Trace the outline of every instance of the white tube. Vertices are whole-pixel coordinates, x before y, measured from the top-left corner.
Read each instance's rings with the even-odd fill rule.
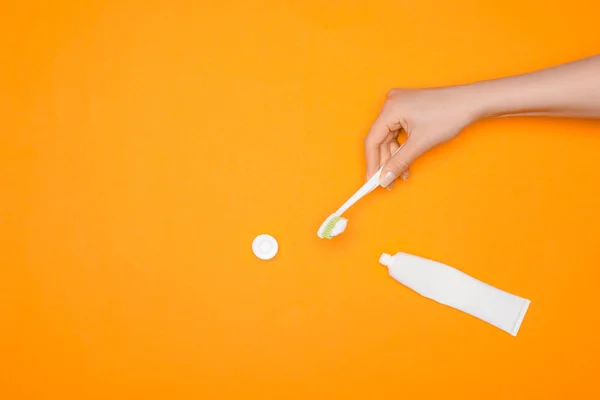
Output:
[[[480,281],[454,268],[441,263],[404,253],[398,253],[394,256],[383,253],[379,262],[388,267],[389,273],[396,280],[413,290],[426,297],[464,312],[491,324],[511,334],[516,336],[531,301],[501,290]]]

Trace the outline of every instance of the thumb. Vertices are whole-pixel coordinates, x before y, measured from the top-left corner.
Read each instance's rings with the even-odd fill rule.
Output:
[[[384,166],[380,175],[380,186],[387,187],[399,177],[407,177],[409,173],[409,166],[420,154],[417,147],[414,145],[414,141],[410,141],[410,136],[403,145],[398,149]]]

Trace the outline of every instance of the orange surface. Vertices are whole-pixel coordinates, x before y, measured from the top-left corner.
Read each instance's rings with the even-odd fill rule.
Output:
[[[214,1],[96,1],[9,1],[2,13],[0,176],[0,399],[135,399],[356,398],[533,399],[598,398],[597,365],[600,354],[600,192],[599,185],[600,123],[543,119],[510,119],[480,122],[454,141],[417,161],[409,182],[371,195],[351,210],[349,230],[332,242],[317,239],[316,229],[364,181],[363,139],[390,87],[452,84],[521,73],[597,53],[599,5],[596,0],[483,2],[479,0],[349,1]],[[469,316],[430,302],[394,282],[377,262],[380,252],[406,251],[447,263],[492,284],[533,300],[517,339]],[[272,233],[280,242],[280,254],[269,263],[255,259],[250,248],[254,235]]]

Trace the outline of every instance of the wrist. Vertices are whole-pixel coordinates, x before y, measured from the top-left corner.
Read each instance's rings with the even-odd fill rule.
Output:
[[[463,97],[468,103],[468,110],[474,122],[483,119],[493,117],[498,117],[507,114],[508,112],[503,105],[500,92],[493,81],[481,81],[462,86],[464,92]]]
[[[454,104],[459,107],[458,112],[466,118],[468,124],[474,123],[481,119],[489,117],[495,112],[493,103],[487,90],[480,85],[481,82],[476,83],[451,87],[449,88],[451,92],[450,95]]]
[[[481,81],[466,85],[466,90],[470,93],[469,97],[472,102],[473,112],[477,120],[487,118],[520,115],[536,115],[546,110],[543,106],[544,101],[550,96],[533,83],[524,80],[522,76],[518,76],[493,80]]]

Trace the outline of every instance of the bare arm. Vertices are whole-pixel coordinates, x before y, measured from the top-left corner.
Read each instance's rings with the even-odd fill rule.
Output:
[[[389,92],[387,101],[365,140],[365,148],[367,163],[367,177],[371,176],[385,163],[380,182],[382,186],[390,187],[397,177],[408,178],[410,164],[428,150],[455,137],[466,126],[480,119],[488,117],[523,115],[589,118],[600,118],[600,55],[531,73],[505,78],[458,86],[430,89],[394,89]],[[396,140],[400,130],[406,131],[408,137],[401,150]]]
[[[600,55],[531,73],[497,80],[485,81],[470,85],[470,89],[478,92],[481,99],[480,116],[487,116],[532,115],[589,118],[600,118]]]

